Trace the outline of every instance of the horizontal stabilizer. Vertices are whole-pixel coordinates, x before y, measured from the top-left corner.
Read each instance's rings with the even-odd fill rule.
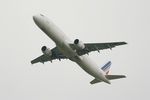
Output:
[[[106,78],[109,80],[118,79],[122,78],[126,78],[126,76],[124,75],[106,75]]]
[[[126,76],[124,75],[105,75],[105,77],[109,80],[119,79],[122,78],[126,78]],[[94,84],[101,82],[103,82],[103,81],[96,79],[93,80],[89,83]]]
[[[99,80],[95,78],[95,79],[90,82],[92,84],[93,84],[101,82],[103,82]]]

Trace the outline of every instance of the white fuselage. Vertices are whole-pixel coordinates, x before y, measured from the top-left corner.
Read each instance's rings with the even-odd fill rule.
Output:
[[[69,40],[69,39],[57,26],[46,17],[43,15],[40,14],[33,16],[33,18],[37,26],[49,37],[54,41],[61,52],[67,57],[71,60],[77,63],[81,68],[94,77],[99,80],[103,81],[107,83],[110,83],[108,79],[105,77],[105,73],[102,71],[100,67],[95,64],[97,63],[95,63],[90,59],[88,55],[79,56],[70,46],[70,45],[68,44],[73,43],[73,42]]]

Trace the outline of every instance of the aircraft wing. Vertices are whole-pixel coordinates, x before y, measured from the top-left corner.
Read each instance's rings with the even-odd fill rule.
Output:
[[[47,55],[44,54],[38,57],[31,61],[31,64],[34,64],[39,62],[43,63],[49,61],[55,60],[56,59],[60,59],[58,60],[63,59],[67,59],[67,57],[62,54],[57,47],[54,48],[50,51],[52,51],[52,55],[51,56]]]
[[[77,50],[77,52],[79,55],[83,55],[88,53],[92,51],[97,51],[105,49],[111,49],[115,47],[116,46],[128,44],[125,42],[111,42],[109,43],[87,43],[83,44],[85,45],[85,48],[81,50]],[[70,45],[74,50],[76,48],[74,44],[70,44]]]

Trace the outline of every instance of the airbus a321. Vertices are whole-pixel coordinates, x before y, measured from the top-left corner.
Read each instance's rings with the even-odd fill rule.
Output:
[[[110,80],[122,78],[124,78],[127,76],[123,75],[108,75],[111,63],[110,61],[107,63],[101,68],[89,58],[88,54],[93,51],[98,51],[105,49],[111,49],[116,46],[128,44],[125,42],[119,42],[101,43],[84,43],[78,39],[76,39],[73,41],[72,41],[65,35],[63,31],[62,31],[51,21],[45,16],[41,14],[38,14],[32,17],[36,25],[50,38],[55,42],[56,45],[57,46],[52,49],[50,49],[45,46],[42,47],[41,50],[43,53],[44,54],[31,61],[32,65],[33,64],[40,62],[43,63],[49,61],[51,61],[57,59],[59,60],[64,59],[69,59],[74,62],[78,64],[81,68],[89,74],[95,78],[89,83],[94,84],[100,82],[105,82],[109,84],[110,84]]]

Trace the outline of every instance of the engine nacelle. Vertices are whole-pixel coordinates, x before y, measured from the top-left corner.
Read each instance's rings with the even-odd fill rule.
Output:
[[[77,49],[84,49],[85,47],[84,43],[78,39],[75,39],[74,42],[75,46],[76,44]]]
[[[43,54],[51,56],[52,54],[52,53],[51,49],[46,47],[47,46],[43,46],[41,49],[41,50],[43,53]]]

